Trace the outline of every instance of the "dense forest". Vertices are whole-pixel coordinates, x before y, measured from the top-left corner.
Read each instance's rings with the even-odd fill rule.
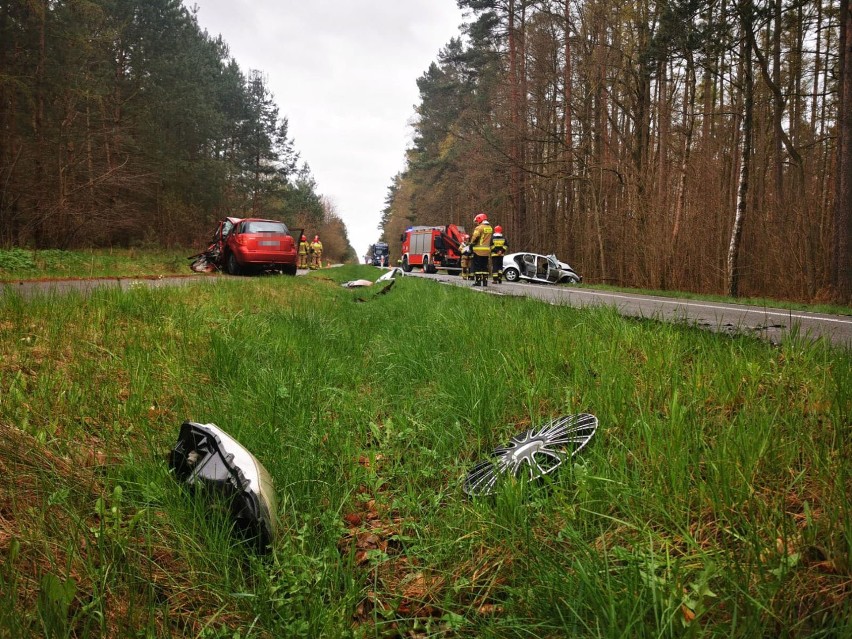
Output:
[[[57,247],[61,248],[126,245],[174,246],[203,241],[212,231],[215,220],[226,215],[271,217],[322,235],[327,256],[336,260],[353,255],[344,225],[331,204],[318,193],[316,184],[289,136],[287,118],[282,116],[261,70],[242,71],[229,54],[227,43],[201,29],[194,13],[177,0],[0,0],[0,246]]]
[[[458,0],[465,12],[464,37],[450,42],[418,82],[420,93],[414,140],[405,170],[391,182],[380,229],[397,252],[400,232],[410,224],[470,223],[480,209],[504,227],[511,249],[558,253],[591,281],[623,285],[790,298],[849,300],[852,295],[850,248],[852,214],[852,2],[848,0],[638,0],[632,3],[609,0]]]

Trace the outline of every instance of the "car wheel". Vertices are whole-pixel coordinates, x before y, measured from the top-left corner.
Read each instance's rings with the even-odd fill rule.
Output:
[[[507,282],[518,282],[520,278],[520,274],[517,268],[510,267],[509,268],[505,268],[503,273],[504,277]]]
[[[297,264],[288,264],[282,266],[282,273],[286,275],[295,276],[297,272]]]
[[[409,273],[412,271],[412,266],[409,264],[407,256],[404,256],[402,262],[402,268],[404,272]]]
[[[230,253],[227,259],[227,272],[231,275],[239,275],[242,273],[242,269],[239,264],[234,254]]]
[[[437,269],[433,262],[424,261],[424,264],[423,269],[425,273],[429,273],[432,274],[437,273]]]

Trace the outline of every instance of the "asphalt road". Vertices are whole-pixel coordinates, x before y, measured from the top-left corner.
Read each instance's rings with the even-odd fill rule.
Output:
[[[794,330],[802,336],[812,339],[823,337],[840,346],[852,347],[852,316],[823,314],[774,308],[623,293],[613,293],[563,285],[558,286],[527,283],[504,283],[471,290],[485,294],[523,296],[539,299],[552,304],[576,307],[585,307],[606,305],[616,307],[622,315],[660,320],[683,322],[719,332],[730,333],[750,333],[778,344]],[[473,285],[457,276],[413,272],[408,275],[434,279],[442,283],[469,287]]]
[[[484,289],[470,288],[475,292],[484,294],[522,296],[538,299],[552,304],[580,307],[607,305],[617,308],[623,315],[667,321],[677,321],[724,333],[750,333],[779,344],[793,330],[810,339],[823,337],[840,346],[852,347],[852,316],[834,315],[723,303],[669,298],[625,293],[613,293],[576,287],[504,282]],[[135,278],[112,278],[76,280],[28,281],[0,283],[0,295],[13,291],[27,297],[39,294],[64,293],[71,291],[87,292],[100,287],[115,287],[125,290],[141,285],[155,287],[217,282],[223,278],[190,275],[183,277]],[[472,283],[444,274],[425,274],[414,271],[408,275],[432,279],[445,284],[470,287]]]
[[[11,292],[17,293],[26,298],[36,295],[63,294],[73,291],[86,293],[99,288],[118,288],[122,290],[127,290],[137,286],[146,286],[154,288],[166,286],[180,286],[189,284],[217,282],[224,278],[196,274],[183,276],[162,276],[142,278],[134,278],[130,277],[56,280],[36,281],[26,280],[7,282],[0,282],[0,295]],[[300,275],[310,272],[307,270],[299,270],[296,275]]]
[[[74,291],[86,293],[99,288],[118,288],[125,290],[142,285],[154,288],[158,287],[182,285],[196,282],[208,278],[188,276],[185,277],[129,278],[108,278],[30,281],[26,280],[0,283],[0,294],[17,293],[24,297],[31,297],[37,295],[62,294]],[[209,277],[210,281],[217,279]]]

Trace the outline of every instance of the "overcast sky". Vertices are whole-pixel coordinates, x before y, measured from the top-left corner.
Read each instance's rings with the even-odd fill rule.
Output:
[[[184,0],[187,6],[197,5],[199,24],[213,35],[221,34],[244,73],[256,68],[266,73],[282,116],[288,117],[290,137],[317,181],[319,192],[333,201],[348,230],[349,239],[360,257],[379,236],[378,223],[392,177],[404,167],[404,156],[412,138],[411,122],[419,96],[416,82],[451,38],[458,35],[462,17],[455,0]]]

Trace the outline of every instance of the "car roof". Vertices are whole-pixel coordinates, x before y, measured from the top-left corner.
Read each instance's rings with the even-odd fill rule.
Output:
[[[248,221],[253,222],[257,221],[262,222],[270,222],[284,224],[284,222],[280,220],[276,220],[264,218],[249,217],[251,218],[239,218],[239,221]]]

